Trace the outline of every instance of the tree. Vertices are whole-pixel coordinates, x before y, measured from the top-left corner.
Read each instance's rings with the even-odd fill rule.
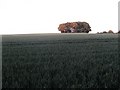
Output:
[[[91,29],[90,25],[86,22],[69,22],[61,24],[60,24],[58,28],[59,31],[61,31],[61,33],[90,33],[88,32],[92,30]]]
[[[108,33],[105,31],[103,31],[103,33]]]
[[[109,30],[108,33],[115,33],[111,30]]]

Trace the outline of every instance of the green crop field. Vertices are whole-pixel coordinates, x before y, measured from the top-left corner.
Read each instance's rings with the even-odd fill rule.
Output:
[[[118,40],[118,35],[116,34],[83,34],[75,33],[69,34],[63,33],[65,34],[61,34],[57,33],[59,34],[40,34],[18,35],[3,35],[2,38],[2,87],[5,88],[120,88],[120,69],[119,65],[120,65],[119,59]]]

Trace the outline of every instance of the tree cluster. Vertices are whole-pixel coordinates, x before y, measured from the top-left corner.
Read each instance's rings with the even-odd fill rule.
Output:
[[[62,32],[60,33],[90,33],[88,32],[92,30],[91,29],[90,25],[86,22],[66,22],[68,23],[63,23],[59,25],[58,30]]]
[[[115,33],[111,30],[107,31],[109,32],[105,31],[101,32],[97,32],[97,34],[102,34],[107,33],[111,34],[109,33]]]

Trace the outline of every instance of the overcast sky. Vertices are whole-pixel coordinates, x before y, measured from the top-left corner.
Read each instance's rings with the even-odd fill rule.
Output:
[[[85,21],[89,23],[91,27],[92,31],[90,32],[93,33],[105,31],[112,30],[115,32],[119,31],[118,30],[118,1],[120,0],[0,0],[0,34],[10,34],[37,33],[60,33],[58,30],[58,28],[59,24],[69,22],[81,21]]]

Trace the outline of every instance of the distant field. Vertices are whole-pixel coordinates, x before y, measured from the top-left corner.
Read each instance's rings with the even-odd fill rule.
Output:
[[[3,35],[2,40],[3,40],[2,47],[2,87],[5,88],[23,88],[21,87],[28,88],[58,88],[56,87],[63,88],[115,88],[120,88],[120,78],[118,78],[120,75],[120,68],[119,66],[120,64],[118,60],[118,35],[116,34],[77,34],[73,33],[71,34],[67,34],[65,33],[61,34],[57,33],[59,34],[40,34],[18,35]]]

